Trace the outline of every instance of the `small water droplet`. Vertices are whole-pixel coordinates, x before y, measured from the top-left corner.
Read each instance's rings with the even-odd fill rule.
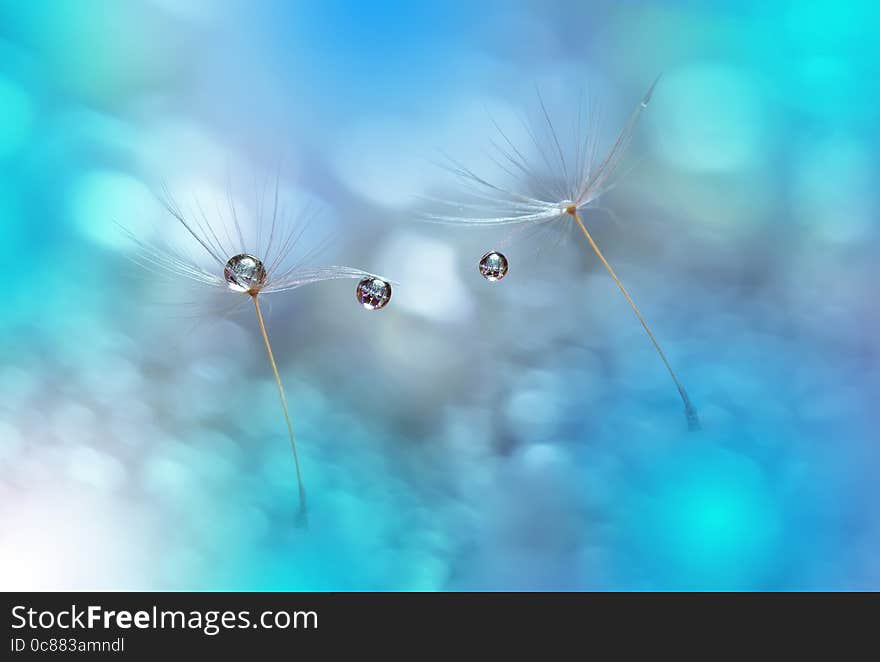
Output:
[[[509,266],[507,258],[501,253],[496,251],[489,251],[482,256],[479,263],[479,272],[483,277],[491,282],[499,281],[505,277],[508,271]]]
[[[390,300],[392,295],[391,284],[379,278],[370,276],[362,279],[358,284],[356,291],[356,298],[361,305],[368,310],[377,310],[386,306]]]
[[[224,276],[229,288],[238,292],[256,293],[265,285],[267,274],[263,262],[254,256],[247,254],[239,254],[229,259],[224,270]]]

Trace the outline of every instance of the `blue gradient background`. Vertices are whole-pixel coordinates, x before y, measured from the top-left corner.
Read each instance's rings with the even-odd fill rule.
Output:
[[[878,12],[874,2],[543,2],[410,4],[402,2],[8,2],[0,2],[0,222],[4,286],[0,322],[0,588],[419,590],[472,589],[879,589],[880,585],[878,298]],[[226,171],[269,172],[282,157],[284,186],[322,203],[324,228],[336,237],[324,258],[390,275],[402,283],[389,309],[374,315],[357,309],[349,281],[312,286],[273,299],[269,322],[295,420],[312,507],[310,528],[296,529],[292,463],[270,374],[252,314],[190,314],[157,302],[167,286],[131,265],[114,220],[145,234],[171,225],[151,194],[163,181],[176,190],[217,191]],[[678,397],[631,312],[582,239],[561,230],[511,244],[509,279],[491,287],[476,274],[476,257],[503,239],[505,233],[429,226],[417,222],[416,194],[457,195],[432,162],[440,150],[477,163],[487,147],[486,110],[504,115],[533,107],[536,82],[559,107],[589,83],[610,140],[648,84],[661,71],[664,75],[632,145],[630,172],[587,222],[652,324],[702,414],[704,431],[686,434]]]

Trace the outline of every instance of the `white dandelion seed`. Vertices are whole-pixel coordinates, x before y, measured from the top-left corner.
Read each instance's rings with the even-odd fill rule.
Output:
[[[212,221],[198,200],[194,199],[192,207],[185,211],[170,195],[164,186],[160,202],[194,242],[202,259],[195,259],[164,242],[155,244],[143,241],[120,225],[122,231],[130,238],[136,249],[130,259],[148,270],[176,278],[183,278],[219,291],[249,297],[253,303],[262,337],[275,380],[292,449],[297,478],[300,522],[304,523],[306,516],[306,496],[298,452],[284,388],[269,338],[260,303],[261,295],[290,291],[309,284],[338,279],[359,279],[356,295],[366,309],[375,310],[384,307],[391,298],[391,283],[385,279],[360,269],[343,266],[312,267],[306,265],[323,246],[316,247],[295,262],[290,258],[306,230],[309,213],[305,212],[298,223],[291,223],[279,205],[279,181],[276,177],[274,196],[271,201],[271,222],[264,229],[263,198],[258,202],[256,238],[248,243],[244,226],[230,189],[227,196],[228,218],[217,204],[217,215]]]
[[[579,109],[575,134],[570,144],[560,139],[542,98],[538,92],[542,127],[523,126],[532,142],[528,148],[537,154],[538,164],[533,164],[524,156],[526,148],[517,146],[493,119],[499,138],[492,141],[492,161],[517,184],[513,186],[502,185],[485,178],[459,162],[449,159],[445,167],[459,179],[469,197],[464,203],[428,199],[450,211],[425,216],[426,220],[444,223],[474,226],[539,225],[571,217],[620,290],[643,327],[673,380],[683,402],[688,425],[691,430],[700,429],[696,410],[657,340],[636,304],[593,238],[582,219],[581,214],[614,185],[613,178],[619,167],[642,113],[648,107],[659,76],[643,96],[604,158],[599,159],[595,133],[590,126],[583,132],[584,122]],[[548,135],[544,143],[538,136],[539,130]]]

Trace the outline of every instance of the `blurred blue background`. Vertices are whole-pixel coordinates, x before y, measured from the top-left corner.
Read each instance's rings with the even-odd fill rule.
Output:
[[[878,297],[878,13],[876,2],[384,2],[0,1],[0,230],[5,288],[0,322],[0,588],[415,590],[474,589],[880,589]],[[702,415],[703,432],[687,434],[677,394],[632,313],[581,237],[557,229],[509,243],[510,276],[494,286],[478,277],[476,260],[508,234],[419,223],[417,195],[457,196],[433,161],[441,151],[478,164],[491,138],[485,119],[534,109],[536,83],[559,109],[588,85],[608,144],[648,85],[662,71],[663,78],[632,142],[627,174],[587,221],[656,332]],[[160,187],[222,201],[230,171],[242,196],[258,187],[251,175],[275,171],[280,158],[284,191],[322,205],[321,229],[334,237],[321,259],[382,273],[401,282],[388,309],[376,314],[357,309],[352,281],[324,283],[273,297],[268,321],[291,404],[311,505],[310,528],[296,529],[293,466],[272,379],[250,310],[225,314],[180,300],[173,285],[133,266],[117,221],[149,241],[179,232],[153,195]]]

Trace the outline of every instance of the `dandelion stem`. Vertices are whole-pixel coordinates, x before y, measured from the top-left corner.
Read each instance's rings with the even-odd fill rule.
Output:
[[[582,221],[576,209],[568,211],[574,218],[587,240],[626,299],[649,337],[672,378],[683,401],[689,430],[700,430],[700,424],[697,412],[690,400],[685,389],[675,374],[663,351],[636,304],[607,260]]]
[[[294,459],[298,484],[299,506],[299,519],[304,522],[306,517],[306,497],[292,425],[287,404],[286,397],[272,349],[270,344],[257,293],[252,296],[260,328],[274,375],[288,431]]]

